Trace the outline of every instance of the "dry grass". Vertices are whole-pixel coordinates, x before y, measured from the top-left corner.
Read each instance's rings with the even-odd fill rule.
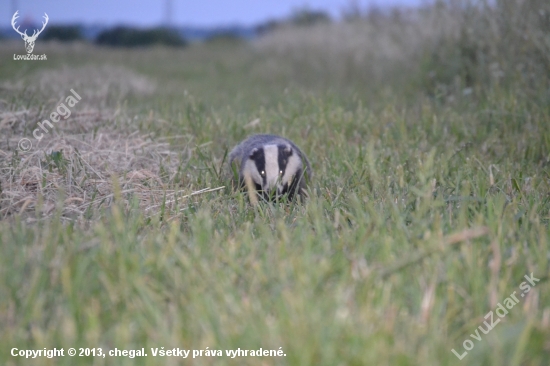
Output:
[[[0,178],[2,186],[2,196],[0,200],[0,213],[3,219],[10,215],[36,212],[39,218],[48,217],[52,215],[59,199],[59,191],[63,192],[66,197],[62,202],[62,217],[75,220],[86,218],[86,213],[110,205],[114,197],[113,180],[118,180],[125,203],[130,204],[130,197],[135,197],[139,203],[139,207],[144,208],[161,203],[165,195],[174,195],[178,192],[166,188],[174,176],[163,176],[159,167],[164,166],[170,171],[176,172],[181,160],[176,152],[170,151],[168,143],[155,142],[145,136],[137,135],[125,136],[118,133],[104,131],[95,135],[72,135],[51,138],[41,149],[24,155],[17,164],[9,164],[17,159],[15,151],[1,152],[6,163],[2,168]]]
[[[56,207],[60,208],[60,216],[63,220],[84,221],[101,208],[109,207],[114,200],[116,184],[120,185],[120,194],[125,206],[129,207],[133,200],[151,216],[161,209],[171,208],[179,197],[204,192],[204,189],[193,192],[192,187],[181,190],[176,189],[180,182],[175,181],[180,167],[188,163],[192,148],[187,144],[176,151],[171,149],[168,139],[160,138],[155,139],[136,130],[132,118],[126,114],[123,106],[112,106],[111,100],[121,100],[131,95],[148,96],[156,89],[154,81],[123,68],[102,65],[72,68],[66,66],[58,70],[41,71],[29,77],[39,81],[31,84],[26,80],[2,83],[1,88],[9,93],[31,95],[42,103],[31,103],[32,107],[22,107],[17,99],[13,103],[3,99],[0,115],[0,132],[3,137],[0,141],[0,218],[5,219],[14,215],[20,215],[30,222],[50,217],[56,213]],[[38,122],[48,118],[49,114],[69,94],[69,89],[75,89],[83,99],[74,107],[69,119],[60,121],[39,141],[33,138],[32,132]],[[24,152],[17,148],[18,141],[23,137],[29,138],[34,146],[30,151]]]
[[[414,99],[421,93],[453,99],[462,93],[485,92],[495,87],[515,85],[534,95],[544,92],[550,69],[550,42],[548,35],[550,28],[550,3],[544,0],[524,1],[515,0],[483,1],[456,0],[439,2],[435,5],[417,9],[397,10],[387,13],[378,13],[341,24],[324,24],[304,28],[288,27],[269,34],[254,43],[257,50],[270,56],[269,69],[259,71],[257,76],[275,79],[282,77],[291,78],[301,83],[339,89],[350,88],[371,94],[390,93],[400,89]]]
[[[286,59],[290,64],[302,65],[296,69],[309,69],[308,73],[320,75],[330,72],[333,79],[346,84],[359,76],[361,82],[374,83],[386,82],[391,73],[397,71],[401,74],[412,71],[417,67],[427,45],[433,44],[443,37],[449,37],[459,32],[460,20],[451,12],[433,10],[428,12],[414,11],[401,12],[396,9],[392,14],[374,19],[359,19],[350,22],[335,24],[322,24],[312,27],[287,27],[268,34],[254,43],[257,50],[271,56],[273,69],[278,71],[281,69],[276,59]]]

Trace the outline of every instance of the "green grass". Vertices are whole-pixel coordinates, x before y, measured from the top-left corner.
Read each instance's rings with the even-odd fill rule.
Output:
[[[24,173],[25,156],[13,153],[18,138],[31,136],[34,120],[0,125],[4,136],[0,209],[0,363],[10,365],[156,365],[160,364],[239,365],[546,365],[550,356],[550,240],[550,149],[548,92],[533,100],[524,89],[478,83],[471,94],[458,93],[441,98],[425,91],[416,74],[402,89],[360,85],[342,88],[332,74],[318,74],[290,61],[245,44],[192,46],[184,50],[164,49],[121,50],[37,44],[37,53],[47,53],[48,63],[18,66],[14,60],[1,63],[0,113],[36,108],[41,119],[56,106],[50,90],[66,95],[76,82],[87,109],[105,112],[107,117],[55,126],[55,137],[138,133],[155,141],[170,141],[171,156],[157,159],[144,148],[143,163],[161,182],[146,181],[139,196],[122,167],[102,167],[109,190],[98,189],[97,195],[113,195],[82,213],[70,212],[67,198],[79,196],[91,203],[92,195],[78,196],[87,186],[79,178],[97,179],[84,163],[78,171],[73,153],[64,148],[66,165],[46,163],[58,155],[37,149],[45,173],[29,204],[9,201]],[[168,202],[171,190],[188,192],[227,185],[222,163],[227,150],[250,133],[277,133],[292,139],[309,155],[315,173],[307,204],[249,206],[246,194],[225,189]],[[64,348],[147,349],[148,358],[81,357],[29,360],[9,355],[12,349]],[[85,73],[103,65],[121,67],[156,83],[153,94],[121,93],[125,86],[114,83],[104,95]],[[519,287],[529,273],[542,280],[491,331],[478,342],[470,337],[483,322],[483,317]],[[224,357],[202,357],[184,361],[174,357],[154,358],[149,348],[223,350]],[[283,350],[287,357],[225,357],[225,350],[254,349]],[[71,76],[45,88],[33,81],[65,64]],[[475,348],[460,362],[450,349],[463,353],[463,340],[472,339]],[[28,77],[11,71],[36,67]],[[50,185],[50,176],[55,174],[60,188]],[[10,49],[0,53],[4,61],[14,52]],[[22,78],[24,87],[6,87]],[[244,127],[256,118],[261,120],[255,127]],[[291,77],[301,71],[302,79]]]

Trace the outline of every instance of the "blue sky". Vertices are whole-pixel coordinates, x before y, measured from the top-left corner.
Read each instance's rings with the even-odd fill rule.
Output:
[[[20,20],[24,18],[31,19],[38,22],[46,11],[52,23],[78,23],[111,25],[120,23],[144,26],[160,25],[166,17],[166,1],[172,1],[171,19],[174,25],[210,26],[239,24],[246,25],[253,25],[271,18],[279,18],[287,16],[295,9],[307,7],[311,9],[326,11],[335,17],[340,15],[342,9],[348,7],[352,0],[191,0],[45,0],[0,0],[0,25],[9,25],[13,14],[13,8],[17,9],[22,16]],[[423,3],[427,0],[355,0],[361,8],[367,8],[371,4],[382,6],[393,5],[413,5]]]

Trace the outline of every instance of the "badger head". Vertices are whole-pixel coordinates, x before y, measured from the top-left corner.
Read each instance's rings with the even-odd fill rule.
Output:
[[[245,181],[250,181],[254,186],[255,190],[265,198],[268,199],[288,194],[291,199],[302,176],[303,167],[301,158],[297,152],[288,144],[266,145],[259,148],[254,148],[249,154],[244,165],[243,174]]]

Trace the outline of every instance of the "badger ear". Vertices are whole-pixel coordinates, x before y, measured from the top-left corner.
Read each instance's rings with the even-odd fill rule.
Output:
[[[283,151],[286,157],[289,157],[293,155],[293,151],[291,146],[290,145],[286,145]]]
[[[249,155],[249,157],[250,159],[255,160],[259,155],[259,149],[257,148],[253,148]]]

